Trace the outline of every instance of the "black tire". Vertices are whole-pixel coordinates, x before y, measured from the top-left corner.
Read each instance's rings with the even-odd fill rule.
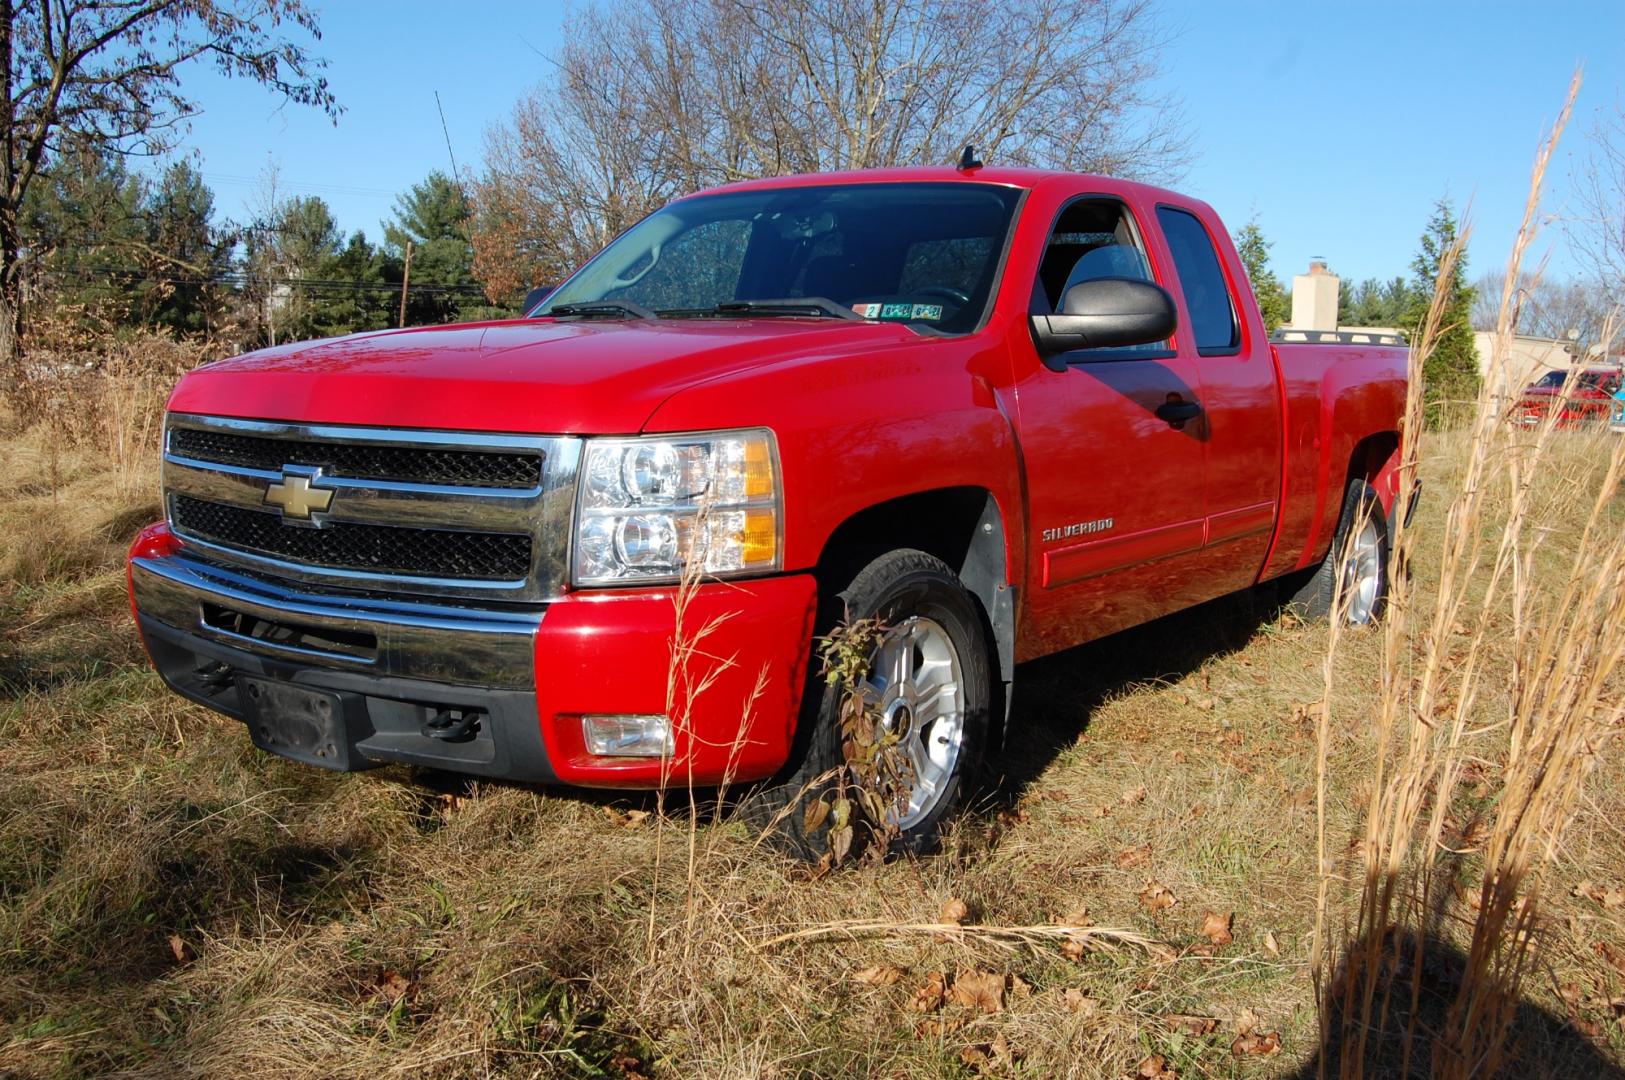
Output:
[[[877,618],[891,628],[922,619],[943,631],[957,657],[962,710],[957,758],[928,812],[902,830],[890,846],[893,853],[924,854],[937,849],[943,825],[958,811],[978,779],[988,738],[991,683],[988,647],[981,614],[955,573],[941,560],[918,550],[900,549],[870,561],[837,595],[818,634],[827,634],[837,622]],[[796,749],[783,773],[754,793],[744,806],[747,820],[771,831],[770,838],[781,848],[806,861],[818,861],[829,849],[830,819],[807,830],[806,806],[834,791],[834,780],[819,779],[843,766],[838,716],[843,692],[823,679],[816,656],[811,663],[799,721]],[[866,830],[858,829],[860,843]]]
[[[1291,596],[1286,608],[1305,618],[1320,620],[1331,618],[1340,575],[1344,575],[1343,616],[1351,626],[1379,622],[1384,612],[1389,590],[1390,534],[1387,520],[1375,489],[1361,477],[1349,481],[1333,542],[1323,562]],[[1375,550],[1374,583],[1369,601],[1356,597],[1355,578],[1364,578],[1361,570],[1373,544]],[[1368,527],[1371,531],[1356,548],[1356,536]]]

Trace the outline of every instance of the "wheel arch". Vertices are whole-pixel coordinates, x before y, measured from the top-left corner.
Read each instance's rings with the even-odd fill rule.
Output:
[[[821,595],[830,595],[867,563],[888,551],[907,547],[932,554],[954,569],[968,592],[976,599],[986,623],[999,681],[1008,685],[1014,668],[1017,588],[1011,581],[1005,515],[992,491],[975,485],[924,490],[884,500],[853,513],[832,530],[821,550],[816,569]]]
[[[1351,450],[1347,471],[1343,483],[1345,491],[1349,482],[1355,479],[1363,479],[1376,490],[1386,516],[1392,520],[1394,503],[1398,490],[1400,447],[1400,436],[1398,431],[1380,431],[1368,435],[1357,442]]]

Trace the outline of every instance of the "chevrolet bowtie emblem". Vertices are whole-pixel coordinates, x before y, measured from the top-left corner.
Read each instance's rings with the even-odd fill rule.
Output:
[[[333,502],[334,490],[312,486],[313,476],[284,471],[281,480],[268,485],[263,502],[280,507],[284,518],[308,520],[313,512],[325,512]]]

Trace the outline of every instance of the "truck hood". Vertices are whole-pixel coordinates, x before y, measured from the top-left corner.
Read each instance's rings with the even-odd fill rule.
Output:
[[[266,349],[202,367],[186,375],[169,399],[170,411],[266,420],[539,434],[621,434],[638,432],[659,405],[680,390],[717,377],[785,359],[831,356],[928,340],[897,324],[801,319],[585,321],[524,320],[376,332]]]

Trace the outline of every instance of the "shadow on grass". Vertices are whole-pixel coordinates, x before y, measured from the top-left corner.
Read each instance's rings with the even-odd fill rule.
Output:
[[[1214,658],[1243,650],[1261,628],[1281,616],[1280,589],[1272,585],[1229,595],[1073,649],[1021,665],[1017,671],[1014,698],[1003,748],[988,764],[989,785],[973,803],[979,813],[1015,802],[1065,748],[1086,731],[1094,711],[1104,702],[1139,684],[1180,679]],[[472,778],[429,768],[411,768],[410,780],[431,795],[466,795],[474,785],[512,786],[607,809],[655,810],[659,802],[654,791],[571,788]],[[703,822],[713,820],[718,810],[715,788],[695,789],[692,804]],[[720,817],[729,819],[756,789],[752,784],[740,784],[726,793]],[[666,813],[687,815],[691,808],[688,789],[676,782],[666,793]]]
[[[1456,1052],[1443,1037],[1451,1004],[1458,997],[1466,973],[1467,957],[1458,947],[1432,934],[1423,938],[1416,1007],[1411,1008],[1418,940],[1414,933],[1389,932],[1382,943],[1384,981],[1390,988],[1385,1018],[1382,985],[1374,996],[1365,1046],[1359,1047],[1348,1033],[1362,1029],[1362,1016],[1350,1016],[1345,1024],[1341,1006],[1348,961],[1333,984],[1331,996],[1338,1007],[1328,1021],[1329,1038],[1319,1054],[1292,1076],[1292,1080],[1318,1080],[1322,1072],[1336,1078],[1344,1067],[1354,1068],[1354,1055],[1364,1059],[1354,1075],[1381,1079],[1455,1075],[1602,1080],[1625,1080],[1625,1072],[1567,1019],[1524,999],[1512,1004],[1512,1017],[1501,1066],[1491,1071],[1482,1063],[1465,1065],[1452,1059]],[[1408,1063],[1405,1054],[1405,1032],[1413,1023],[1415,1032]],[[1351,951],[1358,952],[1364,945],[1357,943]]]
[[[1243,650],[1262,627],[1282,615],[1278,588],[1268,586],[1233,594],[1020,666],[1017,670],[1013,701],[1002,755],[991,763],[990,774],[998,779],[992,796],[996,802],[1016,801],[1059,755],[1088,729],[1094,713],[1104,702],[1140,684],[1179,680],[1213,659]]]

